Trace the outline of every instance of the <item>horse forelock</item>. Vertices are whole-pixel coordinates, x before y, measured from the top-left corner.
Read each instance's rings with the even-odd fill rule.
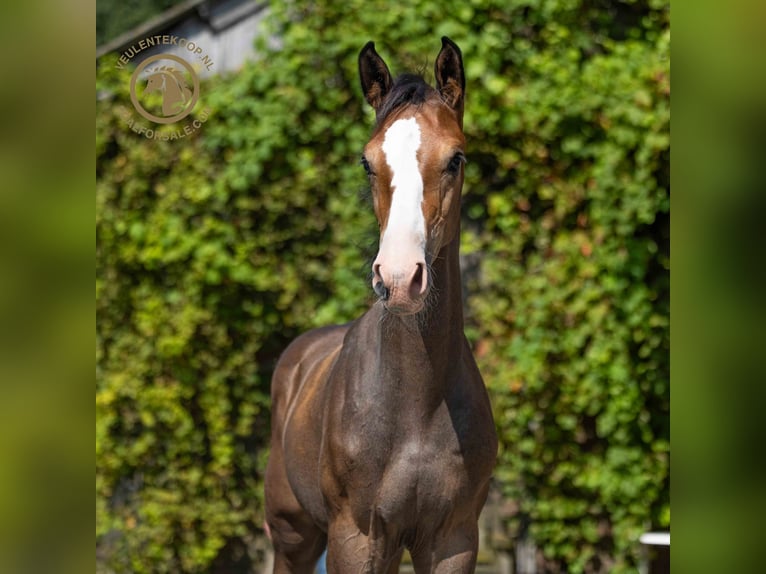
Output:
[[[396,78],[391,89],[385,98],[380,108],[377,112],[377,122],[380,127],[392,114],[404,107],[410,105],[419,106],[423,104],[430,98],[439,94],[436,90],[428,84],[422,76],[417,74],[402,74]]]

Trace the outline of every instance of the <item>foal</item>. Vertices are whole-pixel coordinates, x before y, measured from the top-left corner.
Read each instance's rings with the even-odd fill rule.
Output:
[[[272,425],[271,452],[265,479],[267,521],[275,548],[274,573],[311,573],[326,545],[329,573],[397,572],[404,547],[410,551],[417,573],[473,572],[479,539],[477,521],[486,496],[498,449],[490,402],[464,333],[459,262],[460,209],[465,143],[462,128],[465,83],[461,52],[446,36],[435,64],[436,90],[416,76],[405,75],[394,81],[371,41],[359,54],[359,70],[365,99],[376,110],[377,124],[361,159],[370,180],[380,235],[380,248],[372,267],[372,285],[379,299],[363,316],[350,324],[313,330],[296,339],[281,356],[272,380]]]

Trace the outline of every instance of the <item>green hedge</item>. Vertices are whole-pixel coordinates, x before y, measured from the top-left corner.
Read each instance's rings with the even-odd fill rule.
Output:
[[[667,2],[555,0],[544,2],[466,2],[447,9],[433,1],[389,7],[368,2],[329,2],[313,7],[272,2],[269,18],[280,48],[260,44],[264,58],[235,74],[203,83],[203,95],[213,113],[195,137],[162,143],[145,139],[126,128],[129,72],[118,73],[109,57],[99,62],[97,114],[97,547],[99,568],[125,572],[206,572],[255,559],[262,509],[261,475],[266,457],[269,376],[277,356],[293,336],[314,326],[351,320],[369,305],[368,263],[375,251],[377,231],[358,158],[374,120],[358,90],[356,57],[362,44],[372,38],[394,71],[431,69],[443,33],[459,43],[466,59],[468,162],[465,187],[463,248],[468,286],[467,328],[492,396],[502,445],[497,478],[518,509],[508,522],[512,537],[533,537],[550,570],[626,572],[636,561],[640,531],[669,526],[669,324],[669,30]]]

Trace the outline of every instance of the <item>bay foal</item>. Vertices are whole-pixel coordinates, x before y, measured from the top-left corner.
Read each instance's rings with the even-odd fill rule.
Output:
[[[364,97],[376,111],[377,123],[361,160],[369,176],[380,233],[379,251],[372,268],[373,288],[380,299],[360,318],[350,324],[313,330],[294,340],[281,357],[273,377],[271,453],[266,474],[266,515],[275,550],[274,573],[310,573],[326,545],[330,574],[396,572],[404,547],[410,550],[417,573],[473,572],[478,544],[478,516],[485,501],[497,451],[497,441],[488,396],[464,334],[459,259],[460,209],[465,143],[462,127],[465,82],[460,49],[445,37],[435,64],[436,89],[411,74],[394,80],[370,41],[359,54],[359,67]]]

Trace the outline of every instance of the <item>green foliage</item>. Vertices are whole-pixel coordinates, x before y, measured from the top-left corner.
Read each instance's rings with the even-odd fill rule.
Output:
[[[509,497],[519,502],[520,511],[512,523],[517,535],[529,528],[553,571],[565,564],[570,571],[630,571],[635,565],[638,535],[647,528],[668,528],[669,415],[669,40],[665,10],[615,5],[617,26],[636,15],[634,28],[611,29],[607,18],[594,18],[577,3],[545,3],[553,12],[540,11],[539,27],[527,35],[520,31],[510,37],[512,52],[481,63],[494,74],[484,80],[488,89],[474,93],[468,127],[476,130],[468,140],[479,143],[468,173],[469,193],[481,193],[481,199],[467,198],[472,248],[482,252],[482,274],[470,288],[470,305],[481,343],[483,375],[491,387],[503,445],[497,474]]]
[[[97,102],[97,537],[101,563],[121,572],[204,572],[239,551],[253,552],[253,537],[262,522],[261,480],[268,429],[268,379],[278,354],[295,335],[314,326],[351,320],[369,303],[367,258],[375,252],[376,228],[358,158],[374,121],[359,92],[355,58],[364,42],[372,38],[394,72],[430,69],[444,33],[463,48],[468,79],[466,126],[469,161],[465,184],[463,253],[477,268],[465,276],[468,283],[468,331],[493,399],[502,446],[497,475],[507,495],[519,504],[510,526],[513,537],[532,535],[552,570],[622,572],[635,565],[638,533],[649,527],[667,527],[669,462],[668,271],[669,32],[667,3],[570,0],[495,2],[477,0],[446,8],[432,1],[390,6],[375,2],[271,3],[269,17],[281,46],[258,45],[268,56],[233,75],[202,84],[204,102],[213,112],[198,134],[182,141],[153,141],[131,132],[125,123],[130,72],[118,73],[109,59],[101,61],[96,87],[110,96]]]

